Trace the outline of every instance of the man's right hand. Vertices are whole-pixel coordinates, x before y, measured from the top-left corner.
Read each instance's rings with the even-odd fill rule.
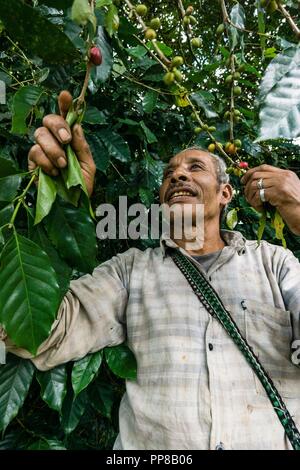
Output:
[[[89,194],[90,196],[93,190],[96,167],[88,144],[86,141],[82,128],[80,124],[75,124],[72,128],[72,132],[65,119],[72,102],[72,97],[68,91],[62,91],[59,96],[58,100],[60,115],[53,114],[47,115],[43,118],[43,127],[37,128],[34,135],[36,144],[31,147],[28,156],[28,169],[32,170],[39,166],[49,175],[56,176],[59,174],[59,169],[67,167],[67,157],[62,145],[70,144],[77,156]]]

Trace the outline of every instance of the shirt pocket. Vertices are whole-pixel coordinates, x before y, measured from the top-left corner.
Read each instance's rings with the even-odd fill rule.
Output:
[[[293,364],[291,358],[292,353],[291,346],[293,336],[292,331],[291,316],[290,312],[270,305],[251,300],[244,300],[243,305],[245,316],[246,339],[276,387],[283,398],[300,398],[300,368]],[[266,393],[259,379],[253,370],[256,391],[258,394],[266,396]]]

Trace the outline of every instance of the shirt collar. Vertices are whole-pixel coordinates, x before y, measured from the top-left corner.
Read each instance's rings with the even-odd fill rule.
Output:
[[[240,255],[244,253],[246,240],[240,232],[236,231],[232,231],[221,229],[221,235],[226,244],[234,249]],[[160,247],[165,258],[166,254],[166,247],[170,247],[177,248],[185,254],[187,252],[181,248],[172,240],[168,234],[163,233],[160,238]]]

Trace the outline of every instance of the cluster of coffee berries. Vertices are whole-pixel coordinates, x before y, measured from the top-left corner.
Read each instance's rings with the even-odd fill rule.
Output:
[[[249,168],[248,162],[244,161],[240,161],[240,162],[233,166],[231,166],[226,169],[226,173],[228,174],[232,174],[239,177],[243,176]]]
[[[145,35],[145,39],[149,40],[150,41],[156,39],[157,35],[156,31],[160,28],[161,24],[160,18],[156,17],[155,17],[150,20],[150,21],[146,28],[144,33]],[[148,14],[148,9],[146,5],[144,4],[139,4],[135,6],[135,11],[140,17],[144,17]]]
[[[197,24],[197,20],[193,15],[194,9],[195,8],[191,5],[186,8],[184,15],[182,19],[184,27],[190,29],[192,26]],[[191,44],[193,48],[200,48],[202,45],[202,39],[198,37],[192,37],[191,40]]]
[[[263,8],[265,8],[268,14],[271,14],[275,12],[278,8],[278,4],[276,0],[261,0],[260,2],[260,6]]]
[[[202,131],[207,132],[214,132],[216,131],[216,127],[214,126],[210,126],[207,124],[203,124],[201,127],[200,125],[194,128],[194,133],[197,134],[201,133]],[[191,113],[191,118],[194,120],[198,119],[197,118],[195,112]]]
[[[191,5],[186,8],[185,13],[183,17],[183,23],[185,26],[192,25],[196,25],[197,23],[197,21],[195,17],[193,15],[194,9],[195,8]]]
[[[237,109],[232,108],[229,112],[229,110],[224,113],[224,117],[226,120],[230,120],[231,116],[231,113],[233,116],[233,122],[237,123],[241,121],[242,117],[242,113]]]
[[[93,46],[90,50],[89,54],[89,58],[90,62],[96,66],[97,66],[101,65],[102,61],[102,55],[101,51],[97,46]]]
[[[242,142],[238,139],[234,139],[236,140],[226,142],[224,148],[228,155],[235,155],[242,145]]]
[[[165,84],[169,86],[170,85],[175,81],[180,82],[183,80],[183,76],[178,67],[182,66],[184,61],[182,56],[176,56],[172,59],[170,67],[170,71],[165,74],[163,79]]]

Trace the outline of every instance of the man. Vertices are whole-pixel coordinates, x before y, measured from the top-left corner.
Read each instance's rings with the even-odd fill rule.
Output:
[[[63,300],[49,338],[42,344],[35,358],[6,341],[9,350],[24,357],[30,357],[39,369],[45,370],[103,348],[121,343],[126,339],[138,362],[137,381],[127,381],[119,415],[120,433],[115,444],[114,449],[289,449],[290,444],[263,388],[243,356],[217,320],[211,316],[197,298],[187,281],[166,251],[167,246],[177,247],[201,270],[217,291],[242,332],[274,381],[296,422],[300,426],[300,369],[291,360],[291,342],[300,338],[300,264],[290,251],[264,242],[258,247],[256,241],[246,241],[239,232],[219,231],[220,213],[233,196],[223,161],[204,151],[189,149],[173,157],[166,168],[159,199],[170,206],[174,204],[204,204],[204,243],[201,249],[188,251],[186,241],[162,237],[160,247],[143,251],[132,248],[97,267],[92,274],[71,282],[70,289]],[[71,96],[64,91],[60,96],[61,116],[46,116],[42,127],[36,131],[36,144],[29,153],[29,168],[39,165],[52,175],[67,164],[61,144],[71,141],[79,159],[88,188],[92,192],[95,167],[80,126],[76,126],[72,134],[63,118],[71,102]],[[300,235],[300,181],[294,173],[265,165],[248,171],[244,178],[246,195],[251,204],[258,209],[262,206],[257,181],[263,180],[265,199],[277,208],[292,231]]]

